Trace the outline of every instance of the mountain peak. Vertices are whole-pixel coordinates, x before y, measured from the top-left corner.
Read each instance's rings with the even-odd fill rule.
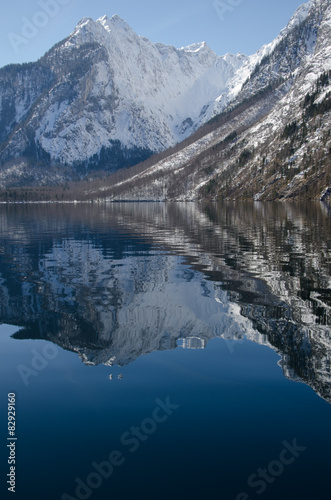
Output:
[[[110,18],[106,15],[103,16],[95,20],[89,17],[85,17],[80,20],[71,36],[71,38],[75,37],[78,44],[84,43],[87,41],[98,41],[102,44],[106,43],[110,36],[118,40],[122,40],[123,36],[131,38],[137,36],[130,26],[119,16],[116,14]]]
[[[94,24],[95,22],[92,18],[88,17],[83,17],[78,23],[76,27],[76,29],[79,28],[83,28],[81,27],[85,26],[90,23]]]
[[[284,29],[287,31],[295,26],[305,20],[308,15],[311,8],[315,6],[319,2],[315,0],[311,0],[299,6],[296,10],[293,15],[290,19],[287,25]]]
[[[111,18],[110,20],[114,23],[121,24],[127,24],[126,21],[117,14],[114,14]],[[103,16],[106,17],[108,16]]]
[[[205,48],[207,44],[206,43],[205,41],[202,42],[194,43],[187,46],[183,47],[183,51],[184,50],[188,52],[197,52],[200,50]]]
[[[110,19],[106,14],[97,20],[103,27],[105,29],[110,32],[111,31],[133,31],[126,21],[121,18],[118,14],[114,14]]]
[[[205,41],[201,41],[203,42],[194,43],[187,46],[181,48],[180,50],[182,50],[186,52],[196,53],[204,51],[211,51],[211,50]]]
[[[97,22],[101,22],[99,23],[106,22],[110,22],[110,20],[108,16],[106,15],[103,16],[97,19]]]
[[[83,17],[78,23],[75,29],[71,35],[72,36],[76,37],[77,35],[81,35],[86,36],[88,33],[93,35],[98,29],[98,25],[95,20],[89,17]]]
[[[194,43],[176,50],[181,51],[190,57],[194,57],[204,61],[209,60],[214,60],[216,61],[219,57],[209,46],[205,41],[202,42]]]

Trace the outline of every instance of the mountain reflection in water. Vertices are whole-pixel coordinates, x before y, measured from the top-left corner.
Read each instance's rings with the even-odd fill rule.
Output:
[[[330,368],[331,350],[330,331],[331,283],[330,270],[331,228],[329,208],[319,203],[301,204],[274,204],[244,203],[199,205],[194,203],[116,203],[107,205],[14,205],[1,207],[0,278],[0,318],[2,322],[22,326],[15,338],[37,338],[49,340],[68,350],[75,351],[86,364],[124,365],[135,361],[139,356],[158,350],[174,349],[178,346],[202,350],[213,337],[224,338],[231,352],[243,337],[276,350],[281,357],[279,363],[286,377],[306,383],[327,401],[331,401],[331,383]]]

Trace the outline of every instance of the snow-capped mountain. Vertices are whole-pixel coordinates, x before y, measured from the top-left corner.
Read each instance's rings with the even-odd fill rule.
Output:
[[[235,74],[229,86],[228,99],[233,99],[222,114],[214,117],[213,122],[203,127],[169,155],[153,163],[148,162],[138,170],[133,169],[119,179],[115,175],[100,188],[85,190],[86,195],[111,199],[159,199],[188,200],[205,198],[228,199],[248,198],[258,200],[300,197],[323,199],[331,193],[330,135],[331,101],[331,5],[329,0],[313,0],[299,8],[286,27],[274,41],[249,58]]]
[[[247,57],[241,54],[219,57],[204,42],[177,49],[171,46],[153,43],[135,33],[123,19],[116,15],[109,19],[106,15],[96,21],[89,18],[82,19],[69,37],[55,46],[35,64],[7,66],[0,71],[0,116],[1,158],[11,168],[2,177],[2,186],[11,174],[18,176],[22,172],[25,181],[27,158],[32,163],[57,164],[59,170],[52,173],[56,176],[64,166],[95,167],[111,170],[137,162],[153,153],[161,151],[185,138],[212,115],[214,102],[221,93],[227,93],[229,84],[236,71],[247,61]]]
[[[287,25],[274,40],[249,57],[242,54],[218,56],[204,42],[177,49],[171,46],[153,43],[137,34],[120,17],[81,20],[71,35],[55,46],[36,63],[8,66],[0,70],[0,183],[1,187],[58,184],[71,179],[90,178],[92,170],[113,171],[136,164],[152,155],[175,145],[172,151],[139,167],[127,170],[118,177],[112,176],[100,186],[84,184],[74,190],[78,197],[120,199],[198,199],[208,197],[271,199],[307,195],[322,198],[331,192],[329,154],[331,142],[328,132],[330,124],[331,16],[330,0],[311,0],[297,9]]]

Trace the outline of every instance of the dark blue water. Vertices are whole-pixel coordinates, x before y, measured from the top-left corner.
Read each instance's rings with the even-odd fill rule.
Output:
[[[212,205],[146,203],[103,206],[83,205],[16,205],[0,207],[0,267],[1,475],[1,498],[65,500],[80,499],[111,500],[202,499],[219,500],[328,499],[331,440],[330,310],[331,306],[331,232],[330,213],[325,205],[246,204]],[[15,494],[8,491],[9,454],[7,424],[8,393],[15,393]]]

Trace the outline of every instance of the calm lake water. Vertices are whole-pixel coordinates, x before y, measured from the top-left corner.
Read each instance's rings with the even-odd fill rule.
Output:
[[[1,473],[0,498],[32,500],[178,500],[329,499],[331,435],[331,211],[323,204],[260,204],[128,203],[105,205],[13,205],[0,207],[0,267]],[[7,434],[8,394],[15,394],[16,441]],[[15,457],[15,495],[8,491],[9,456]]]

